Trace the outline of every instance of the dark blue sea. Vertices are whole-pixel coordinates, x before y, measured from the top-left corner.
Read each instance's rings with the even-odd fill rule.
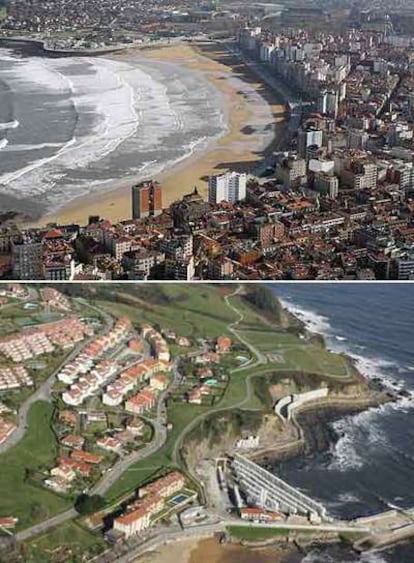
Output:
[[[375,513],[391,507],[414,508],[414,398],[407,397],[396,404],[370,409],[361,413],[342,417],[330,423],[336,437],[328,450],[308,457],[293,459],[274,468],[278,475],[324,503],[333,516],[349,518]],[[414,284],[313,284],[272,284],[277,295],[311,330],[324,334],[328,347],[335,351],[348,352],[355,360],[358,368],[368,378],[380,377],[390,388],[414,391]],[[379,562],[414,563],[414,541],[381,553],[358,556],[343,548],[329,547],[314,550],[304,559],[303,563]]]

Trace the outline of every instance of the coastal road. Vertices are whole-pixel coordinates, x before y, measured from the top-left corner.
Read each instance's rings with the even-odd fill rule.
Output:
[[[130,548],[128,552],[117,556],[114,551],[126,546],[120,546],[100,556],[95,560],[101,563],[131,563],[144,554],[150,551],[154,551],[158,549],[162,546],[175,541],[182,541],[187,539],[196,538],[200,539],[213,536],[215,534],[225,532],[228,526],[233,526],[249,528],[277,529],[306,531],[326,533],[327,532],[369,533],[370,529],[366,527],[350,525],[346,522],[336,522],[318,525],[278,523],[273,525],[265,524],[254,524],[236,518],[232,519],[226,519],[215,523],[191,527],[183,530],[163,530],[158,534],[143,541],[139,544]]]
[[[77,511],[73,508],[70,509],[27,529],[17,533],[14,537],[17,541],[23,541],[45,532],[51,528],[59,525],[78,516]]]
[[[19,442],[24,436],[28,428],[28,414],[32,405],[38,401],[42,401],[51,402],[52,394],[52,387],[56,380],[57,374],[62,370],[65,365],[75,359],[77,356],[97,335],[95,334],[84,342],[79,344],[59,365],[54,371],[39,387],[31,396],[23,402],[18,412],[18,416],[17,427],[5,442],[0,447],[0,454],[5,452]],[[88,304],[89,307],[100,313],[105,320],[105,325],[100,332],[106,331],[113,323],[113,318],[106,313],[103,313],[96,308]]]
[[[142,449],[118,461],[114,466],[111,471],[107,472],[91,491],[92,494],[105,494],[110,488],[131,465],[146,458],[154,453],[163,446],[167,438],[166,421],[166,414],[164,402],[166,395],[179,380],[179,375],[176,362],[173,368],[173,380],[170,385],[160,396],[158,401],[156,419],[150,421],[154,427],[154,439]],[[236,327],[244,320],[244,316],[234,305],[230,303],[229,298],[239,294],[243,288],[239,285],[233,293],[225,297],[225,304],[239,317],[226,327],[235,337],[247,347],[256,359],[252,359],[242,367],[236,368],[230,372],[231,374],[266,363],[266,358],[258,349],[237,333]],[[246,379],[246,395],[244,399],[235,405],[213,409],[193,419],[177,438],[172,455],[173,460],[177,463],[179,449],[185,436],[206,416],[216,412],[239,408],[250,402],[252,395],[250,380],[251,376]],[[15,539],[20,540],[30,538],[64,522],[77,517],[78,513],[75,509],[71,509],[17,534]],[[194,476],[197,482],[199,480]]]
[[[238,316],[237,320],[227,325],[227,330],[238,340],[245,345],[256,359],[253,361],[252,359],[241,367],[236,368],[230,371],[230,375],[240,372],[244,370],[253,368],[267,362],[267,358],[253,345],[238,333],[236,327],[244,320],[244,316],[234,305],[230,303],[229,298],[233,297],[241,293],[242,287],[239,285],[234,292],[228,295],[224,298],[226,305]],[[206,417],[210,416],[215,413],[241,408],[251,401],[253,392],[250,380],[254,373],[246,378],[246,395],[242,401],[231,406],[219,407],[210,410],[195,417],[191,422],[178,436],[172,452],[172,458],[174,463],[178,464],[179,451],[182,446],[183,441],[186,435]],[[193,478],[198,481],[197,477],[193,475]]]

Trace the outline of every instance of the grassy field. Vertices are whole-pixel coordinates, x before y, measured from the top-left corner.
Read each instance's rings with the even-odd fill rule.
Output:
[[[267,354],[277,354],[284,358],[282,362],[275,361],[272,357],[265,365],[233,371],[228,385],[221,400],[216,403],[212,409],[205,406],[180,403],[172,403],[168,408],[168,420],[172,425],[166,443],[158,452],[130,467],[108,491],[105,496],[108,502],[113,503],[137,487],[159,469],[173,467],[171,456],[177,437],[199,414],[221,409],[229,410],[240,406],[245,409],[254,410],[262,410],[264,405],[255,393],[253,377],[284,371],[310,372],[337,377],[343,377],[347,375],[346,363],[341,356],[331,354],[318,344],[306,343],[297,337],[262,319],[257,312],[238,296],[230,297],[232,303],[243,312],[244,318],[237,327],[242,329],[241,334],[261,351]],[[223,298],[215,288],[202,287],[196,291],[189,291],[181,286],[169,285],[165,290],[169,297],[175,301],[167,306],[153,304],[144,308],[137,306],[110,303],[98,304],[113,312],[128,314],[137,323],[147,322],[160,324],[164,328],[171,328],[181,335],[196,336],[214,336],[225,333],[226,325],[237,320],[237,315],[223,303]]]
[[[168,420],[172,425],[172,429],[169,433],[166,442],[162,448],[144,460],[138,462],[130,467],[107,492],[105,496],[106,500],[111,503],[131,491],[161,468],[173,467],[171,456],[172,451],[177,438],[181,431],[192,421],[194,417],[207,410],[200,405],[195,405],[173,404],[168,409]]]
[[[287,332],[270,330],[262,331],[243,330],[239,333],[262,352],[268,355],[275,355],[275,369],[283,370],[304,371],[324,375],[328,377],[345,377],[349,375],[349,367],[345,358],[341,355],[330,352],[323,347],[315,343],[305,342],[295,335]]]
[[[252,525],[251,527],[239,526],[231,526],[227,527],[227,531],[229,532],[232,537],[242,540],[251,541],[258,541],[267,540],[272,538],[285,537],[289,535],[290,530],[286,529],[278,528],[268,528],[256,527]]]
[[[102,537],[89,532],[74,522],[68,522],[52,530],[48,533],[34,538],[24,543],[23,548],[26,563],[42,563],[48,561],[84,561],[95,555],[105,549],[106,544]]]
[[[264,403],[255,392],[254,377],[284,371],[310,372],[339,377],[347,374],[345,359],[329,353],[317,343],[307,343],[263,319],[258,312],[239,296],[233,296],[230,301],[244,314],[244,320],[237,325],[244,337],[262,352],[268,355],[267,363],[251,368],[232,370],[228,385],[221,399],[212,407],[179,403],[171,403],[168,408],[168,421],[172,426],[164,446],[152,455],[130,467],[108,491],[104,497],[111,504],[131,493],[143,482],[163,469],[174,467],[172,454],[178,438],[197,416],[219,410],[223,411],[238,408],[263,411]],[[238,319],[236,313],[225,305],[223,298],[224,289],[211,286],[191,287],[171,284],[163,286],[160,301],[152,300],[150,294],[145,301],[138,290],[132,290],[127,294],[120,288],[110,299],[103,296],[96,301],[97,305],[115,316],[126,315],[136,324],[149,323],[173,330],[178,334],[193,337],[216,337],[227,332],[227,326]],[[0,475],[1,515],[12,514],[20,517],[20,525],[24,527],[65,509],[68,503],[63,499],[46,490],[36,487],[25,480],[26,469],[43,468],[53,463],[57,444],[50,424],[53,407],[44,403],[36,403],[30,413],[30,430],[22,441],[8,453],[0,457],[0,461],[7,469]]]
[[[56,454],[56,440],[50,424],[53,412],[53,408],[50,404],[39,401],[33,405],[29,413],[29,429],[23,439],[15,446],[0,456],[1,469],[0,474],[0,516],[12,515],[19,518],[19,528],[25,528],[64,510],[69,507],[69,502],[49,491],[28,482],[26,478],[26,471],[42,469],[53,464]]]
[[[132,304],[126,304],[118,302],[100,301],[96,303],[101,307],[114,315],[126,314],[136,323],[140,324],[147,322],[151,324],[159,324],[164,329],[174,330],[179,336],[200,337],[213,337],[227,333],[226,325],[235,320],[235,314],[224,304],[221,296],[214,288],[207,286],[198,286],[196,291],[188,291],[184,286],[171,284],[163,286],[163,291],[169,300],[167,304],[148,304],[137,300],[135,305],[133,301],[134,296],[129,296]]]

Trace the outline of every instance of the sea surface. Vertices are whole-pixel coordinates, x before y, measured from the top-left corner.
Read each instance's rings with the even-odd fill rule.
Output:
[[[130,177],[150,177],[205,146],[226,131],[227,119],[220,92],[199,72],[174,64],[160,62],[133,55],[123,56],[51,58],[0,47],[0,207],[2,211],[15,210],[37,216],[57,209],[77,197],[115,188],[118,181]]]
[[[391,507],[414,508],[414,398],[405,398],[396,404],[372,408],[361,413],[342,417],[331,423],[336,439],[328,451],[304,458],[290,460],[273,468],[276,473],[311,496],[322,501],[333,516],[349,518],[375,513]],[[414,285],[408,284],[271,284],[277,295],[288,308],[307,324],[308,329],[323,334],[330,349],[347,353],[353,357],[359,370],[368,378],[380,377],[390,388],[414,391]],[[328,547],[315,550],[303,559],[303,563],[336,563],[360,561],[366,563],[382,562],[409,563],[414,562],[414,542],[410,542],[381,553],[359,556],[339,547]]]

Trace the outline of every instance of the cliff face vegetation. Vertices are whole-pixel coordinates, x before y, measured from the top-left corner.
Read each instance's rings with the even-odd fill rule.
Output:
[[[233,448],[237,439],[251,435],[259,436],[260,444],[275,440],[283,430],[283,426],[280,420],[272,414],[268,415],[258,411],[244,411],[236,410],[217,416],[213,416],[206,419],[188,436],[182,454],[188,467],[195,467],[200,460],[206,457],[219,457]]]

